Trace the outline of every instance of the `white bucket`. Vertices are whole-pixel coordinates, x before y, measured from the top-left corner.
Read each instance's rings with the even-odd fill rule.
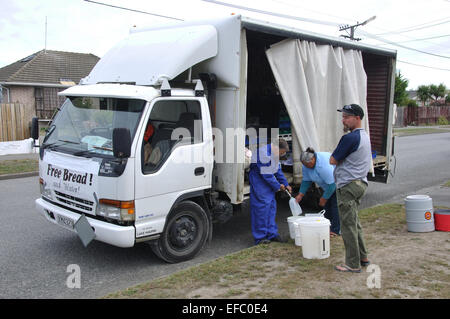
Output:
[[[330,235],[329,231],[330,225],[330,221],[323,217],[316,217],[312,218],[305,218],[296,222],[299,226],[300,231],[301,235],[302,251],[303,257],[309,259],[324,259],[330,257]]]
[[[300,216],[292,222],[294,231],[295,246],[302,246],[302,241],[301,232],[299,224],[300,221],[307,220],[314,220],[318,218],[320,219],[323,218],[321,215],[313,216],[307,216],[311,214],[307,214],[306,216]]]
[[[406,197],[405,202],[406,215],[407,227],[408,231],[413,232],[430,232],[435,230],[434,216],[433,209],[432,199],[427,195],[411,195]]]
[[[289,230],[290,237],[291,239],[295,239],[295,229],[294,222],[300,219],[305,217],[303,216],[291,216],[287,218],[287,219]]]

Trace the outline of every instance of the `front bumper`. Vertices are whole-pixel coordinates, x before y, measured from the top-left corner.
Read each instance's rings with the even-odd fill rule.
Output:
[[[96,240],[115,246],[124,248],[133,247],[135,243],[135,226],[121,226],[94,219],[86,216],[89,223],[94,229]],[[81,216],[81,215],[61,208],[40,198],[35,201],[36,208],[39,214],[41,215],[50,222],[59,226],[64,227],[57,223],[57,215],[73,220],[75,223]],[[75,232],[77,231],[74,229],[65,228]],[[49,212],[53,213],[53,219],[49,213]]]

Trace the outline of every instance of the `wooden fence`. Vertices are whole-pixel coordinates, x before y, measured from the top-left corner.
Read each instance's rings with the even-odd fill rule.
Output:
[[[24,104],[14,103],[10,103],[6,104],[0,104],[0,142],[21,140],[26,139],[30,137],[30,127],[31,120],[33,116],[29,110]]]
[[[436,124],[440,117],[446,117],[450,122],[450,106],[437,106],[419,107],[415,107],[410,106],[406,107],[397,107],[397,116],[395,126],[419,125]]]

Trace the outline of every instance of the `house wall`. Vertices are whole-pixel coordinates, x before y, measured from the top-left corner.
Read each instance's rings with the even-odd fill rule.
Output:
[[[26,111],[29,114],[34,114],[33,116],[35,116],[35,99],[34,87],[20,86],[9,86],[10,92],[10,103],[19,103],[25,105]],[[5,98],[3,102],[6,102]]]
[[[60,107],[66,98],[58,96],[58,93],[66,88],[44,87],[35,87],[35,109],[37,116],[42,119],[50,119],[54,113],[56,109]]]
[[[9,101],[6,93],[6,89],[3,90],[3,103],[19,103],[25,105],[27,113],[30,113],[39,118],[46,119],[51,118],[55,110],[62,105],[65,98],[57,96],[59,92],[67,88],[65,87],[23,86],[8,86],[10,97]]]

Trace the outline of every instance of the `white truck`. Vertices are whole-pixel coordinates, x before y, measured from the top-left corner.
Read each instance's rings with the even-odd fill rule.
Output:
[[[148,242],[157,255],[168,262],[177,262],[193,258],[212,237],[213,222],[229,221],[234,209],[248,197],[249,189],[246,172],[246,148],[251,149],[255,138],[262,143],[269,138],[285,137],[291,143],[293,159],[283,166],[290,181],[295,185],[301,182],[299,155],[301,150],[312,145],[318,150],[331,151],[343,133],[338,110],[345,103],[359,103],[366,110],[374,157],[374,170],[368,177],[386,183],[392,151],[392,107],[396,52],[233,15],[222,19],[181,23],[131,31],[129,36],[109,51],[80,83],[59,93],[67,98],[51,123],[40,148],[39,177],[41,197],[36,200],[37,211],[49,221],[76,232],[75,223],[83,216],[91,227],[96,240],[120,247],[131,247],[140,242]],[[299,65],[287,56],[299,57]],[[270,129],[267,139],[262,129]],[[362,93],[355,98],[354,91]]]

